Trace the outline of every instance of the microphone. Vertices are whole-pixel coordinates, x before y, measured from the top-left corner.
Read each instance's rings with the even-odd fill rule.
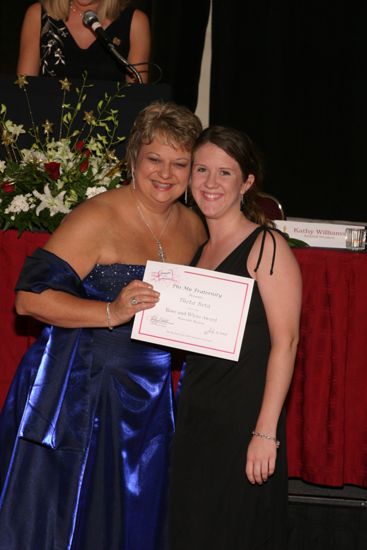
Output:
[[[140,85],[142,83],[142,79],[140,73],[136,70],[134,66],[129,63],[117,50],[115,46],[108,35],[103,28],[100,22],[96,13],[88,10],[84,12],[83,18],[83,22],[86,27],[90,28],[101,42],[111,53],[125,68],[130,75],[136,78]]]

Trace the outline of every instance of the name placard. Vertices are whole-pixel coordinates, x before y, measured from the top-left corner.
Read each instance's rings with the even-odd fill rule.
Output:
[[[280,230],[288,234],[290,238],[301,240],[313,247],[340,248],[346,248],[346,228],[360,228],[365,226],[363,224],[335,223],[331,223],[319,221],[285,220],[274,220],[276,227]]]

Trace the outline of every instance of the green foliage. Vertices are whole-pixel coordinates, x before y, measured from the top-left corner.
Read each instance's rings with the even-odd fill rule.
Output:
[[[117,83],[115,93],[111,96],[105,93],[103,98],[97,102],[95,111],[84,111],[82,128],[77,127],[76,116],[82,112],[87,96],[87,89],[91,87],[84,74],[81,87],[76,89],[77,99],[75,103],[66,101],[66,97],[71,88],[71,84],[66,78],[60,82],[63,93],[61,108],[59,135],[55,139],[53,124],[46,119],[40,127],[34,124],[27,130],[7,118],[7,106],[0,103],[0,142],[4,150],[4,160],[0,160],[0,229],[14,228],[20,232],[39,229],[52,232],[72,209],[83,201],[104,191],[118,187],[125,178],[125,164],[115,156],[114,147],[126,138],[117,135],[118,121],[118,111],[110,106],[116,98],[123,98],[122,87]],[[26,77],[20,76],[15,84],[23,89],[32,121],[33,117],[27,87],[28,83]],[[33,142],[29,149],[20,149],[18,145],[19,136],[26,133],[32,137]]]

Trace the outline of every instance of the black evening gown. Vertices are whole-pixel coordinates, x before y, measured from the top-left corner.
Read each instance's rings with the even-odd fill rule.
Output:
[[[259,412],[262,400],[270,342],[269,332],[263,304],[255,281],[245,333],[239,360],[235,362],[197,354],[188,356],[179,402],[177,422],[173,448],[170,497],[170,550],[286,550],[287,471],[285,441],[285,420],[283,411],[279,422],[277,436],[281,443],[278,452],[275,474],[262,486],[250,484],[245,475],[246,452]],[[266,230],[263,226],[258,228],[247,238],[218,266],[217,271],[250,277],[246,267],[248,255],[257,236]],[[274,261],[276,252],[274,243]]]
[[[124,81],[126,74],[121,66],[97,38],[89,47],[84,49],[79,47],[63,21],[52,19],[42,8],[40,49],[41,63],[41,75],[50,76],[76,78],[81,78],[83,71],[87,72],[88,79],[99,80],[111,80]],[[119,53],[126,59],[130,49],[130,27],[134,11],[133,7],[127,7],[107,28],[105,32],[114,44]]]
[[[41,336],[27,352],[17,371],[0,418],[0,550],[162,550],[166,548],[166,515],[169,450],[174,427],[173,397],[171,383],[171,354],[166,349],[131,340],[131,324],[124,324],[111,331],[107,328],[71,329],[46,326]],[[144,265],[97,265],[83,281],[66,262],[46,250],[38,249],[26,262],[26,267],[17,286],[25,291],[40,292],[48,288],[99,301],[112,301],[128,282],[144,277]]]

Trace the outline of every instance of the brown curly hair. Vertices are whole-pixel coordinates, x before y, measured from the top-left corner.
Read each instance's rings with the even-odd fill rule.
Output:
[[[134,166],[141,146],[152,142],[154,138],[158,135],[162,136],[168,143],[175,146],[179,146],[191,152],[197,138],[202,130],[202,126],[200,120],[194,113],[184,106],[178,105],[173,102],[154,101],[142,110],[138,115],[131,129],[126,152],[127,169],[129,174]]]

